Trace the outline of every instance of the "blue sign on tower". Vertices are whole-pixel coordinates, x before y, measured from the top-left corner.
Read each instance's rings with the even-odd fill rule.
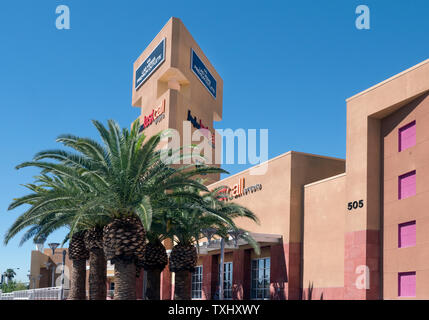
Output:
[[[150,76],[165,60],[165,37],[137,69],[135,73],[135,90],[137,90]]]
[[[210,72],[206,67],[202,61],[197,55],[193,49],[191,49],[191,68],[194,73],[212,95],[215,99],[216,97],[216,84],[217,84],[215,79]]]

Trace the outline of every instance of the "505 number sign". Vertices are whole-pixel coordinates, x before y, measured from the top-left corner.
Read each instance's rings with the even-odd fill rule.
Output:
[[[355,209],[362,208],[364,205],[364,200],[361,200],[357,201],[349,202],[348,205],[347,209],[350,211]]]

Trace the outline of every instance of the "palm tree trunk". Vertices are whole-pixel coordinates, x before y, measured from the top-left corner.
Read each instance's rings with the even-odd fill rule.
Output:
[[[86,300],[86,290],[85,286],[86,278],[86,260],[82,259],[78,260],[72,260],[73,266],[72,271],[71,284],[70,293],[68,299],[71,300]]]
[[[117,259],[115,262],[115,291],[114,300],[136,300],[136,266],[134,262],[130,262]]]
[[[161,270],[157,269],[153,269],[155,270],[147,270],[147,281],[146,296],[148,300],[160,300],[160,282]]]
[[[177,300],[191,300],[191,272],[187,271],[180,271],[175,273],[174,299]]]
[[[93,248],[90,252],[89,262],[90,266],[89,277],[89,300],[106,300],[107,292],[106,284],[107,278],[107,261],[103,249],[99,248]]]

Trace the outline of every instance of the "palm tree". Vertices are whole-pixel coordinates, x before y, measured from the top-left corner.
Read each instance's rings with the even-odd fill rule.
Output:
[[[79,217],[75,220],[71,229],[70,238],[76,231],[81,231],[79,227],[90,211],[92,217],[101,216],[109,222],[103,227],[103,247],[106,258],[114,264],[116,281],[115,299],[135,299],[135,290],[136,260],[142,255],[145,241],[145,231],[141,221],[145,214],[152,210],[151,196],[159,194],[165,194],[177,187],[191,186],[199,190],[207,190],[205,186],[190,178],[192,170],[173,169],[161,160],[160,151],[156,151],[160,141],[162,132],[146,140],[146,136],[138,134],[138,122],[134,123],[131,130],[122,129],[113,121],[109,119],[107,128],[97,121],[93,122],[99,133],[103,143],[102,145],[91,139],[68,135],[62,135],[56,140],[76,151],[52,150],[40,152],[33,161],[20,164],[17,168],[32,166],[42,169],[44,173],[48,173],[60,177],[66,177],[88,192],[79,195]],[[28,220],[37,224],[32,232],[36,232],[39,215],[31,217],[41,206],[48,209],[54,203],[60,199],[31,208],[17,225],[31,225]],[[225,171],[214,168],[196,168],[193,173],[205,174]],[[67,216],[71,210],[64,208],[60,218],[67,220]],[[55,160],[55,163],[45,161],[45,159]],[[52,215],[53,225],[58,225]]]
[[[84,241],[85,241],[85,245],[89,252],[89,275],[88,279],[89,283],[89,300],[106,300],[107,294],[107,289],[106,285],[107,277],[107,260],[103,248],[103,225],[99,224],[91,228],[86,231]]]
[[[9,268],[7,269],[6,270],[4,274],[7,279],[8,283],[16,276],[16,271],[15,273],[14,269]]]
[[[259,219],[252,211],[245,207],[239,204],[232,202],[223,200],[228,196],[224,191],[228,188],[225,186],[219,186],[206,193],[202,197],[206,208],[222,215],[222,216],[226,216],[233,220],[237,218],[246,218],[251,220],[258,224],[259,224]],[[258,255],[260,251],[258,244],[250,234],[246,230],[238,228],[234,225],[226,232],[239,234],[239,238],[243,239],[251,245]]]
[[[171,228],[171,219],[169,219],[169,213],[173,210],[181,210],[181,203],[192,203],[195,205],[204,205],[204,200],[201,195],[193,190],[189,192],[182,190],[177,190],[171,193],[158,195],[156,199],[152,198],[152,211],[147,213],[142,220],[144,227],[147,232],[146,236],[148,240],[144,247],[142,254],[139,258],[137,264],[137,268],[143,268],[147,273],[147,278],[146,299],[153,300],[160,300],[160,276],[168,261],[168,257],[163,242],[168,239]],[[189,167],[182,167],[178,169],[190,177],[200,175],[203,169],[206,172],[213,169],[204,165],[198,165],[196,170],[189,170]],[[215,168],[216,171],[220,169]]]
[[[70,240],[69,251],[69,256],[72,261],[73,265],[72,271],[71,284],[69,298],[71,300],[86,300],[86,285],[85,287],[86,279],[86,261],[89,257],[89,253],[85,245],[84,239],[85,235],[85,231],[84,230],[73,233]]]
[[[22,237],[20,245],[32,237],[36,243],[46,239],[50,234],[59,228],[64,227],[70,228],[70,232],[63,243],[70,239],[69,256],[73,263],[71,292],[68,299],[75,300],[85,299],[86,261],[89,257],[91,265],[93,260],[105,262],[104,253],[95,250],[90,240],[94,238],[93,231],[99,229],[99,225],[103,225],[103,217],[98,215],[91,215],[89,210],[84,206],[89,194],[87,188],[78,184],[73,180],[66,177],[42,174],[36,177],[35,184],[24,185],[33,192],[15,200],[9,207],[9,211],[24,204],[31,205],[30,209],[20,216],[10,228],[4,237],[6,245],[10,239],[26,227],[32,226]],[[92,278],[101,279],[106,278],[106,272],[93,267],[90,271],[90,298],[104,296],[106,292],[105,287],[95,283]]]
[[[175,300],[189,300],[191,292],[190,288],[191,282],[191,274],[195,267],[197,260],[197,250],[199,240],[205,237],[202,230],[212,228],[215,230],[215,235],[225,238],[231,229],[236,230],[238,229],[232,219],[238,217],[246,217],[258,223],[257,217],[249,210],[243,207],[233,203],[224,203],[220,200],[223,196],[219,194],[219,190],[217,187],[214,191],[201,195],[202,202],[191,203],[178,199],[181,205],[176,210],[172,210],[169,215],[170,228],[169,233],[172,239],[176,244],[173,248],[170,255],[169,264],[170,271],[175,272]],[[259,249],[257,244],[248,233],[242,232],[244,237],[248,240],[258,253]]]
[[[145,246],[143,253],[143,259],[139,261],[138,266],[143,268],[147,272],[147,276],[146,299],[151,300],[160,300],[160,279],[161,273],[167,264],[168,262],[168,257],[164,246],[161,240],[157,237],[151,238]]]
[[[147,230],[147,241],[141,254],[138,258],[137,265],[138,269],[143,268],[147,273],[147,283],[145,299],[154,300],[160,300],[160,276],[168,261],[166,250],[162,242],[166,239],[167,222],[165,212],[156,208],[156,206],[152,208],[154,212],[146,212],[145,219],[142,219],[145,230]],[[169,200],[165,198],[166,202],[161,202],[165,205]]]

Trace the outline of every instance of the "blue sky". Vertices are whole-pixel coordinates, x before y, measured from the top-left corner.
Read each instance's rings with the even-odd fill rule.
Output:
[[[55,137],[62,133],[97,137],[90,119],[106,120],[112,118],[127,127],[139,114],[139,110],[131,106],[132,64],[172,15],[181,19],[224,80],[223,121],[215,124],[215,128],[269,128],[269,158],[293,150],[345,158],[346,108],[345,99],[428,58],[429,46],[427,39],[429,2],[425,0],[401,1],[368,0],[292,1],[167,1],[162,2],[134,0],[120,1],[76,0],[9,1],[0,4],[0,103],[3,121],[1,127],[0,237],[23,209],[8,212],[7,208],[12,199],[26,192],[20,184],[30,182],[36,171],[31,169],[15,170],[14,166],[31,158],[38,151],[56,146]],[[30,252],[35,246],[30,242],[18,248],[19,237],[5,246],[0,244],[0,273],[9,267],[20,268],[17,279],[26,281],[30,263]],[[371,30],[359,30],[355,28],[356,6],[366,4],[371,9]],[[62,4],[69,6],[71,13],[71,30],[57,30],[55,8]],[[246,169],[248,165],[227,165],[226,169],[233,173]],[[58,231],[47,241],[60,242],[64,234]]]

